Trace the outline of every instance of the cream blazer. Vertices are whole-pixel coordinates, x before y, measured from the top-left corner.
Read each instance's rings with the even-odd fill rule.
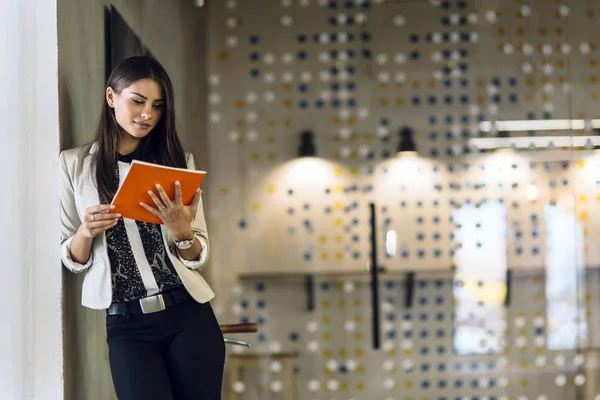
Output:
[[[70,255],[71,241],[81,224],[87,208],[101,203],[95,181],[95,173],[91,165],[91,159],[97,148],[96,143],[64,151],[60,155],[60,210],[61,232],[61,255],[63,266],[75,273],[85,273],[82,291],[82,305],[94,309],[105,309],[110,306],[112,299],[112,285],[111,268],[107,251],[106,236],[103,232],[93,239],[91,257],[85,265],[73,261]],[[206,263],[210,249],[202,201],[201,199],[198,210],[192,224],[195,235],[203,243],[203,251],[198,261],[188,261],[179,256],[173,240],[164,225],[161,226],[164,242],[167,247],[170,258],[178,274],[187,290],[196,301],[204,303],[212,299],[215,295],[200,272]],[[195,169],[194,156],[186,152],[188,169]]]

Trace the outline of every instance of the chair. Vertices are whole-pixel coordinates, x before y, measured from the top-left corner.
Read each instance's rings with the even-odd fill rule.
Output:
[[[236,333],[253,333],[257,332],[258,328],[256,323],[242,323],[238,324],[228,324],[220,325],[221,330],[223,334]],[[226,344],[238,345],[246,347],[252,347],[249,343],[242,341],[226,338],[225,339]]]

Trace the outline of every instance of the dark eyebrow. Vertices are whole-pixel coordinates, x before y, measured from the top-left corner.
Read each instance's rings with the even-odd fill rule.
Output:
[[[140,97],[141,97],[146,100],[148,99],[147,97],[140,94],[136,92],[131,92],[131,93]],[[162,102],[165,100],[163,99],[159,99],[155,100],[155,102]]]

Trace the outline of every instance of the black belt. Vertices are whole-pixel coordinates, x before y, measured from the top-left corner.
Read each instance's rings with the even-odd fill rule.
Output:
[[[107,315],[118,315],[134,313],[142,313],[146,314],[161,311],[171,306],[191,299],[191,296],[185,288],[182,286],[178,288],[164,293],[162,293],[141,299],[122,302],[118,302],[112,303],[106,311]]]

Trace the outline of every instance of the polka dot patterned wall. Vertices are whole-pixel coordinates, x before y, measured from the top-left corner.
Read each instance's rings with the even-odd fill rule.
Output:
[[[600,6],[592,2],[511,2],[490,5],[466,0],[410,2],[363,0],[273,0],[258,8],[254,2],[229,0],[212,6],[207,95],[212,181],[217,189],[210,192],[213,251],[220,261],[243,273],[301,273],[319,271],[364,271],[370,255],[368,202],[377,201],[379,258],[388,270],[442,271],[459,274],[458,246],[478,246],[475,240],[459,238],[455,211],[501,203],[506,211],[506,267],[534,274],[548,266],[548,222],[544,212],[546,205],[565,205],[580,223],[586,266],[598,265],[600,253],[594,243],[598,202],[597,155],[572,152],[561,159],[545,159],[540,153],[478,152],[470,145],[470,139],[498,134],[481,130],[482,121],[596,118],[598,102],[598,45],[592,31]],[[454,282],[425,278],[417,286],[412,309],[403,308],[402,282],[391,280],[382,286],[382,352],[369,351],[370,333],[367,290],[360,282],[324,282],[317,289],[317,311],[298,323],[280,324],[294,308],[290,295],[270,286],[262,292],[254,291],[234,308],[240,320],[260,320],[262,329],[256,339],[266,351],[289,347],[302,353],[296,373],[306,398],[437,398],[539,399],[570,398],[585,382],[571,351],[547,351],[556,320],[546,312],[548,296],[544,275],[537,281],[517,281],[511,289],[512,306],[492,314],[485,306],[482,315],[504,321],[493,333],[499,344],[491,354],[456,356],[455,325],[460,306]],[[243,389],[283,394],[278,365],[266,365],[258,384],[242,381]],[[298,159],[299,133],[310,130],[319,163],[315,168]],[[403,126],[411,127],[420,158],[395,158]],[[488,300],[501,298],[491,289],[504,283],[462,280],[463,288]],[[478,268],[496,271],[483,256]],[[591,306],[583,310],[590,321],[596,317]],[[489,220],[480,229],[489,229]]]
[[[431,398],[463,398],[468,393],[489,398],[537,398],[544,395],[548,399],[573,398],[575,391],[585,383],[585,373],[571,373],[585,365],[586,357],[571,350],[553,351],[546,349],[543,342],[545,322],[542,311],[535,309],[534,292],[544,290],[542,274],[516,276],[513,281],[515,297],[506,314],[508,324],[505,333],[506,348],[500,352],[481,355],[458,355],[454,352],[453,323],[453,282],[446,278],[423,278],[416,281],[414,308],[405,308],[402,303],[404,285],[400,280],[385,278],[381,284],[382,338],[381,350],[371,349],[368,312],[369,300],[368,283],[352,280],[320,280],[316,282],[316,307],[310,314],[300,310],[296,299],[304,296],[302,285],[247,280],[234,287],[234,306],[220,317],[237,318],[241,321],[254,320],[260,322],[256,351],[297,352],[301,355],[296,361],[294,370],[300,398],[314,397],[334,400],[342,395],[351,398],[404,398],[413,394],[415,399],[425,395]],[[272,393],[284,390],[281,381],[281,364],[265,360],[257,375],[248,374],[243,381],[229,382],[238,392],[253,393],[259,385]],[[589,288],[598,293],[598,273],[589,274]],[[294,315],[281,311],[296,309]]]

